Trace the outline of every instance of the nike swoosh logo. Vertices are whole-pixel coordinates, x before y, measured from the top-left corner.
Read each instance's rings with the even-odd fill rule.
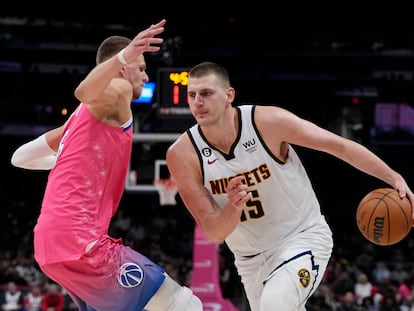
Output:
[[[216,162],[218,159],[217,158],[213,160],[209,160],[208,158],[208,164],[210,165]]]

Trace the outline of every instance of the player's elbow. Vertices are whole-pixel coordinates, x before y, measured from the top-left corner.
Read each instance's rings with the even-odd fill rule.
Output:
[[[205,220],[201,222],[199,218],[197,222],[198,223],[207,240],[208,240],[213,243],[217,244],[221,244],[225,242],[225,240],[230,233],[227,230],[222,224],[218,224],[216,221],[211,219],[209,220],[203,219]]]
[[[10,161],[11,165],[15,167],[19,167],[18,160],[17,162],[13,156],[12,157]]]
[[[84,88],[81,83],[75,90],[74,92],[74,96],[81,102],[89,102],[89,101],[84,91]]]
[[[94,101],[99,97],[99,90],[96,86],[96,88],[92,87],[83,81],[77,86],[77,87],[74,91],[74,95],[79,101],[80,102],[89,104]]]
[[[19,152],[16,152],[19,150],[16,150],[12,155],[12,156],[10,160],[11,165],[15,167],[23,167],[24,165],[24,161],[21,160],[23,159],[19,156]]]

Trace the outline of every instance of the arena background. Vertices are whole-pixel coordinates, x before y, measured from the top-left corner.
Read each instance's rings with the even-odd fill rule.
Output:
[[[62,111],[70,112],[77,104],[73,94],[74,87],[93,66],[96,47],[109,34],[133,36],[140,29],[162,18],[167,19],[164,45],[159,53],[147,56],[150,80],[156,81],[159,68],[183,69],[205,60],[217,61],[227,67],[237,93],[236,104],[251,103],[282,106],[326,128],[363,143],[405,176],[409,184],[414,187],[412,159],[414,154],[414,97],[413,88],[414,66],[414,29],[408,1],[345,2],[322,3],[305,1],[292,1],[287,4],[264,5],[259,2],[245,4],[229,3],[227,9],[216,3],[168,3],[164,5],[152,3],[113,3],[109,6],[69,3],[42,4],[4,3],[0,15],[0,73],[1,81],[0,104],[3,110],[0,115],[1,165],[0,203],[3,215],[1,219],[0,250],[5,253],[31,255],[30,234],[35,222],[47,176],[46,172],[29,172],[11,167],[10,155],[17,146],[67,119]],[[355,207],[366,192],[383,184],[330,156],[298,148],[335,235],[335,257],[352,261],[364,252],[376,259],[390,261],[398,250],[408,259],[412,258],[414,240],[410,236],[400,244],[390,247],[379,247],[368,243],[359,234],[355,221]],[[177,196],[177,206],[159,206],[157,192],[143,193],[127,191],[120,207],[133,222],[146,223],[154,218],[167,220],[162,233],[156,225],[146,229],[151,243],[142,241],[137,247],[149,256],[166,264],[171,263],[152,249],[157,242],[168,258],[182,258],[186,263],[185,275],[191,274],[191,242],[194,223]],[[173,133],[182,131],[193,120],[189,117],[160,116],[158,109],[164,105],[156,95],[150,105],[134,105],[139,133]],[[223,245],[221,250],[232,276],[224,293],[242,310],[247,310],[237,277],[231,265],[231,257]],[[113,233],[126,238],[127,232],[114,229]],[[172,244],[174,239],[183,242],[181,249]],[[378,112],[385,107],[385,115]],[[183,282],[188,280],[180,275]]]

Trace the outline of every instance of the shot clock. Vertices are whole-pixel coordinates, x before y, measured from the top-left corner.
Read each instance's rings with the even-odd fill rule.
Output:
[[[188,106],[187,99],[188,69],[189,68],[159,68],[157,73],[158,97],[158,102],[159,106],[158,111],[158,116],[162,118],[192,118],[190,110]]]

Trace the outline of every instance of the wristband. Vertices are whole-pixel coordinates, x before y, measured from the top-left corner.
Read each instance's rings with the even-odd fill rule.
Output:
[[[117,57],[120,62],[124,65],[128,65],[128,63],[125,58],[124,55],[125,48],[123,49],[119,52],[117,53]]]

